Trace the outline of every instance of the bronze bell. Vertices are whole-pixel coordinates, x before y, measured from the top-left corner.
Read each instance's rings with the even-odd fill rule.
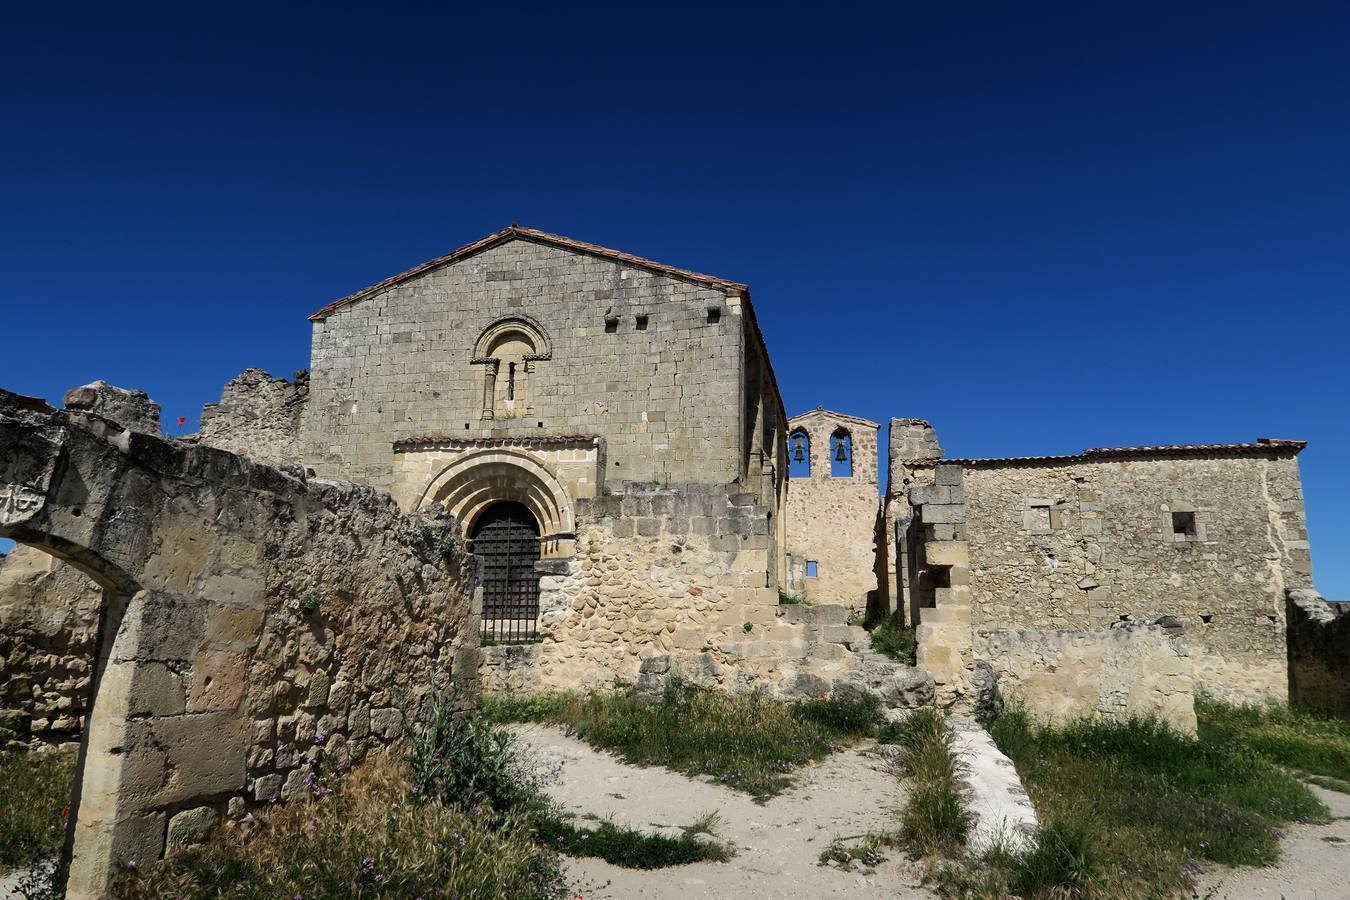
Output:
[[[845,450],[845,444],[843,440],[837,440],[836,445],[837,449],[835,457],[836,461],[843,462],[847,461],[847,458]]]
[[[803,440],[801,436],[797,436],[794,442],[794,451],[793,460],[797,462],[804,461],[805,458],[804,453]]]

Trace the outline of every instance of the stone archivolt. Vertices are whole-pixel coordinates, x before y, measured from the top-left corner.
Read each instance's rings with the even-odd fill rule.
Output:
[[[483,511],[496,503],[510,501],[521,503],[533,513],[540,530],[541,548],[546,557],[570,555],[575,537],[575,520],[571,502],[561,481],[543,461],[525,451],[507,447],[472,450],[440,470],[426,487],[417,507],[433,502],[443,504],[469,533]]]

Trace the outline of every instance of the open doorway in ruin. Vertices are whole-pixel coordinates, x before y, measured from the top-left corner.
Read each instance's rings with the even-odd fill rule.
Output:
[[[56,858],[36,863],[40,871],[54,864],[53,886],[65,885],[78,851],[83,848],[79,862],[92,871],[103,864],[94,848],[107,842],[119,781],[116,762],[91,749],[91,735],[110,731],[106,710],[117,702],[100,698],[105,673],[128,601],[138,588],[118,567],[83,549],[64,547],[60,540],[20,542],[0,562],[0,658],[4,659],[0,704],[0,721],[6,750],[33,753],[61,753],[71,755],[71,777],[68,795],[46,798],[42,809],[62,838]],[[64,768],[48,759],[48,771]],[[82,896],[78,887],[67,896]]]

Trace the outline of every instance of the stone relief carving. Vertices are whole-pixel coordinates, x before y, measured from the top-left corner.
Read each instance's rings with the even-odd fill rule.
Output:
[[[45,501],[45,495],[36,489],[20,484],[0,484],[0,525],[13,525],[29,520],[41,510]]]

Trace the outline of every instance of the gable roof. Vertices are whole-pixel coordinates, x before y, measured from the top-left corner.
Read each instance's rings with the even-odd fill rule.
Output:
[[[308,317],[310,321],[321,320],[339,308],[424,273],[459,261],[510,241],[520,239],[612,260],[684,280],[743,293],[748,291],[748,285],[675,267],[616,250],[513,224],[478,240],[328,304]]]
[[[789,421],[789,425],[813,416],[818,416],[826,418],[840,420],[875,429],[880,429],[880,423],[831,410],[825,409],[822,405],[817,408],[793,417]]]

